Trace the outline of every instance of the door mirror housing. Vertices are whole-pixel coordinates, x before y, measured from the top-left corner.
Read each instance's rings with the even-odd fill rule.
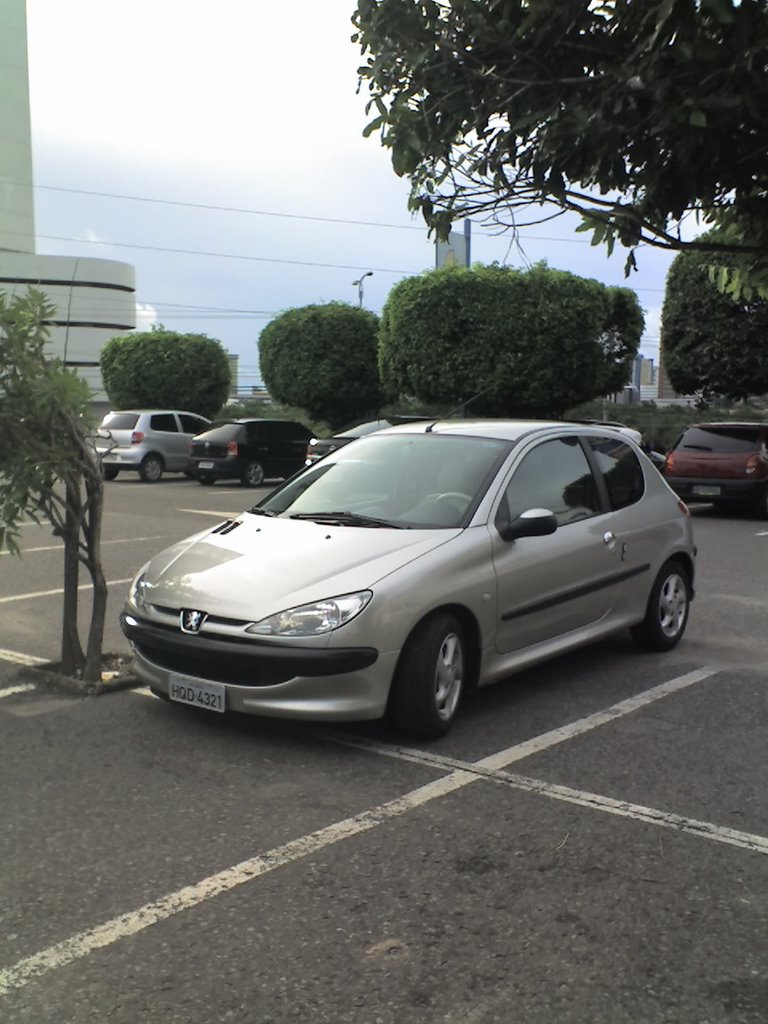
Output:
[[[553,534],[557,528],[557,520],[554,514],[549,509],[539,508],[532,508],[524,512],[517,518],[499,528],[499,533],[503,540],[512,541],[525,537],[543,536]]]

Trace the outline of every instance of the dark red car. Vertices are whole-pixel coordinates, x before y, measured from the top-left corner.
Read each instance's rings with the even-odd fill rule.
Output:
[[[717,507],[750,506],[763,518],[768,518],[768,423],[748,422],[723,422],[692,425],[684,431],[666,457],[663,474],[674,491],[687,502],[700,500],[710,502]]]

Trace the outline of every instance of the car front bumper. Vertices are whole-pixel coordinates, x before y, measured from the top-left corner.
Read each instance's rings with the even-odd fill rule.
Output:
[[[226,710],[290,719],[339,721],[381,718],[385,711],[397,653],[382,654],[371,648],[312,648],[260,642],[235,642],[173,633],[153,626],[128,613],[122,613],[121,626],[131,644],[136,675],[154,690],[168,697],[172,681],[225,684],[226,692]]]

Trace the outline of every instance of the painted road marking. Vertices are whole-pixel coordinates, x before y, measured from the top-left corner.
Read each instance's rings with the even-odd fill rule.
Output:
[[[681,817],[673,825],[673,816],[645,808],[500,772],[502,767],[617,719],[714,675],[718,669],[704,668],[683,675],[594,714],[485,758],[478,762],[465,765],[409,748],[391,748],[405,758],[421,758],[422,762],[452,769],[449,774],[400,797],[325,827],[242,862],[52,946],[0,971],[0,995],[22,987],[32,980],[155,924],[278,868],[384,824],[428,803],[492,775],[496,781],[563,799],[577,797],[582,805],[624,814],[657,823],[662,817],[667,826],[689,831],[722,841],[725,833],[730,833],[731,840],[755,852],[768,853],[768,839],[721,829],[716,836],[717,827]],[[357,741],[355,745],[362,746],[366,741]]]
[[[41,665],[47,663],[46,659],[18,652],[5,649],[0,649],[0,660],[8,661],[26,666],[32,666]]]
[[[147,541],[164,539],[163,535],[155,536],[125,538],[109,540],[102,540],[101,545],[133,543],[140,541]],[[53,545],[30,548],[25,548],[20,551],[22,555],[32,553],[36,553],[63,550],[63,542]],[[0,552],[0,556],[10,555],[10,551],[4,550]]]
[[[20,684],[0,689],[0,699],[20,693],[28,692],[28,691],[36,689],[34,684]]]
[[[9,596],[0,598],[0,604],[51,596],[59,595],[64,593],[64,588],[58,588],[45,591],[34,592],[18,595]],[[107,581],[107,586],[126,584],[130,583],[134,577]],[[81,585],[77,588],[79,592],[92,589],[91,583]]]

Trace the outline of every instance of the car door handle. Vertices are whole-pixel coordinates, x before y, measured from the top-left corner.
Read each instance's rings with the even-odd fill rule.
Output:
[[[610,531],[606,531],[603,536],[603,542],[608,546],[614,543],[616,539],[615,535]]]

